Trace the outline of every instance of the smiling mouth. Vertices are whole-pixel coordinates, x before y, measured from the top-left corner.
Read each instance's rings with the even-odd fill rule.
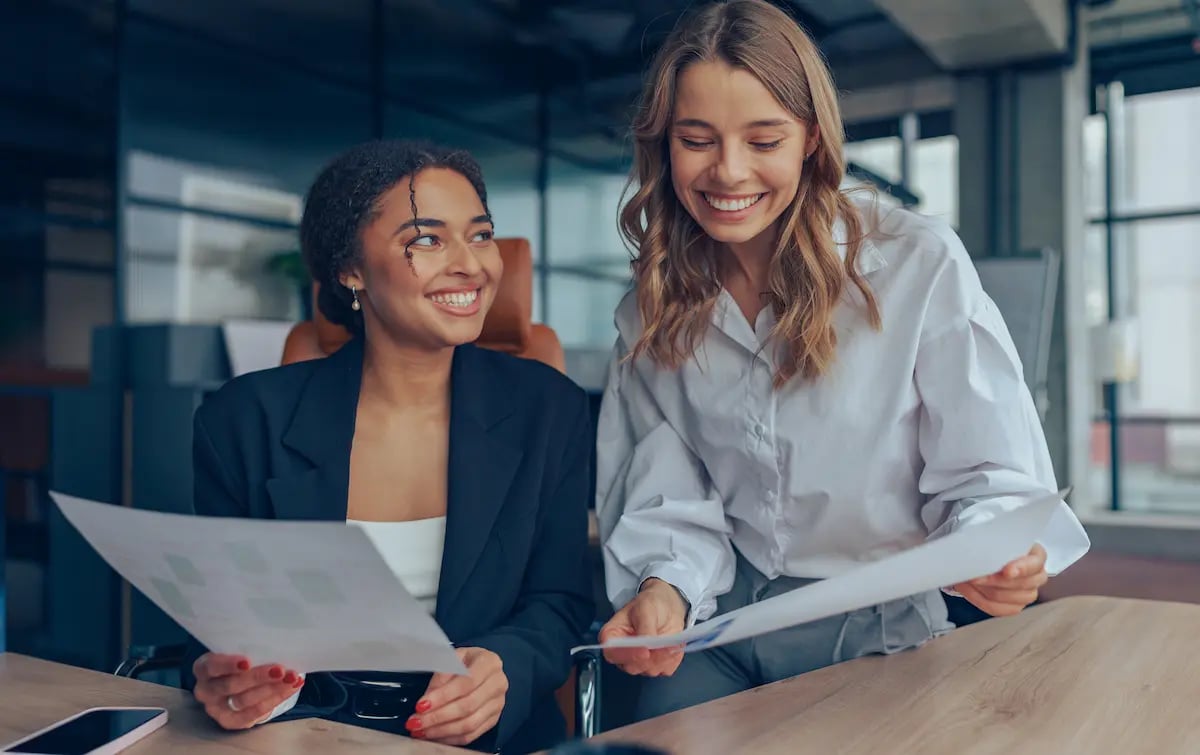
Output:
[[[705,192],[701,192],[707,204],[714,209],[724,212],[737,212],[750,208],[759,202],[767,194],[763,193],[740,197],[722,197]]]
[[[428,298],[436,303],[455,308],[467,309],[474,305],[478,299],[480,293],[480,289],[475,289],[470,291],[447,293],[437,293],[429,295]]]

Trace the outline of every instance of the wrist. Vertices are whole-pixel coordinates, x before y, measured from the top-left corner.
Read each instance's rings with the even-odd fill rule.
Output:
[[[676,586],[658,577],[648,577],[641,583],[638,593],[654,591],[665,596],[670,595],[677,601],[680,608],[685,626],[691,611],[691,605],[684,593]]]

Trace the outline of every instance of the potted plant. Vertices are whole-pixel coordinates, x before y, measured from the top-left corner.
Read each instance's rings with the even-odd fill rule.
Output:
[[[312,283],[309,273],[299,250],[288,250],[271,255],[268,259],[266,266],[267,271],[291,282],[298,292],[300,299],[300,309],[303,319],[308,320],[313,318],[311,297],[312,289]]]

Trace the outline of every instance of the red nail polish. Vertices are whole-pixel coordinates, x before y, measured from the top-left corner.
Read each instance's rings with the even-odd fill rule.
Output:
[[[415,738],[422,739],[427,736],[425,732],[420,730],[412,731],[412,736]]]
[[[284,675],[283,682],[290,685],[294,685],[298,679],[294,673],[290,671]]]
[[[238,661],[237,666],[238,670],[242,671],[246,671],[250,669],[250,665],[249,661],[243,659],[243,660]]]
[[[419,718],[415,717],[410,717],[404,726],[411,732],[419,732],[422,728],[422,724]]]
[[[431,703],[425,699],[421,699],[417,704],[415,710],[419,713],[423,713],[428,712],[431,708]]]
[[[283,677],[283,671],[280,667],[276,667],[272,667],[269,671],[270,678],[277,680]]]

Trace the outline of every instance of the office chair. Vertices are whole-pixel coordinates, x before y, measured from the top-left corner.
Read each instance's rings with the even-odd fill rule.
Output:
[[[540,361],[565,373],[565,359],[562,346],[555,332],[547,326],[532,322],[532,257],[529,241],[521,238],[497,238],[504,266],[504,272],[480,337],[476,342],[480,346]],[[599,653],[583,652],[574,656],[575,676],[566,683],[557,696],[564,716],[576,736],[589,737],[599,732],[598,725],[601,659]],[[299,323],[289,331],[280,362],[284,364],[329,356],[351,338],[348,331],[324,318],[316,304],[319,287],[313,284],[313,319]],[[180,670],[186,649],[183,644],[133,646],[116,671],[116,675],[137,678],[151,672]],[[594,626],[590,638],[583,638],[583,644],[594,643]]]
[[[1054,249],[1045,248],[1036,252],[1011,256],[983,258],[975,261],[975,266],[984,290],[997,306],[1011,335],[1024,370],[1024,378],[1037,406],[1040,418],[1044,421],[1048,403],[1047,391],[1049,358],[1053,331],[1054,313],[1058,288],[1061,255]]]

